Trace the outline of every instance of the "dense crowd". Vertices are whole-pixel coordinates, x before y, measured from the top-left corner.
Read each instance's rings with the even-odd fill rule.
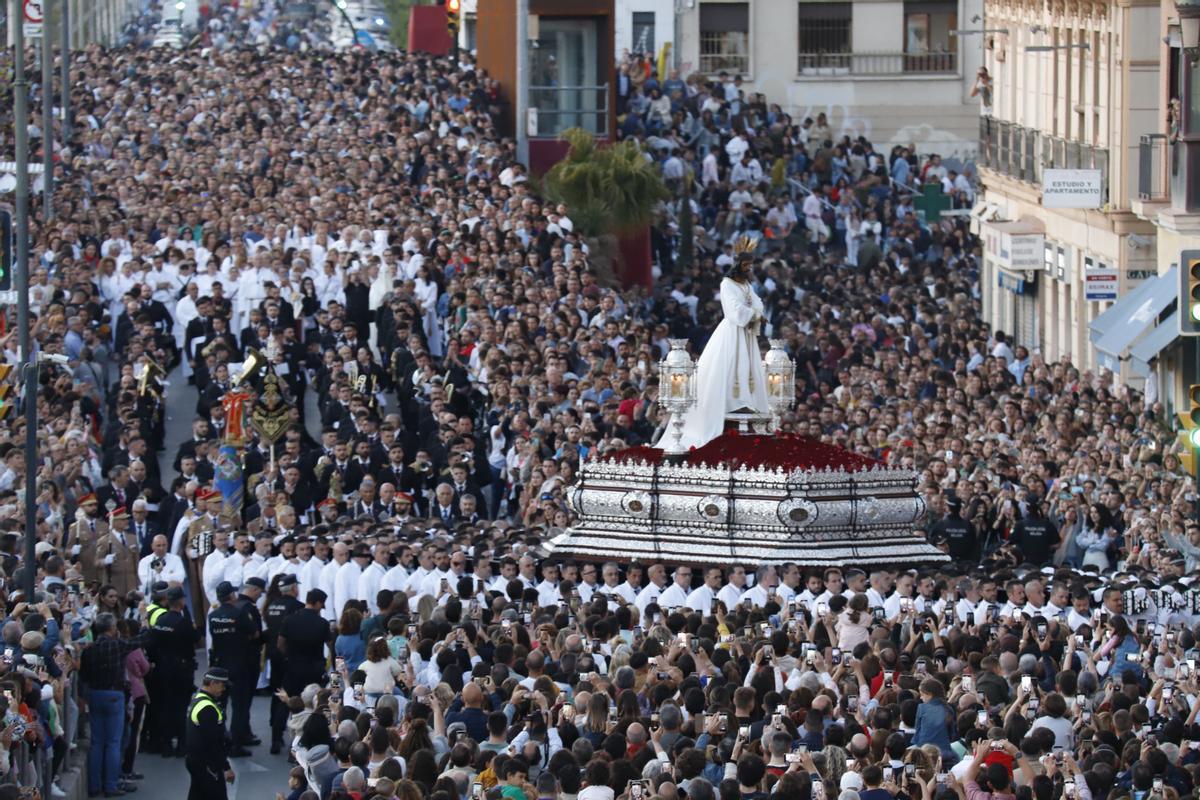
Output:
[[[459,798],[779,798],[859,800],[1172,800],[1191,795],[1198,748],[1194,573],[1200,554],[1195,495],[1159,403],[1064,361],[1048,363],[979,319],[979,242],[961,218],[922,219],[912,189],[937,181],[959,206],[970,206],[973,185],[932,155],[843,136],[824,119],[797,121],[731,76],[658,76],[644,58],[621,63],[619,131],[642,142],[673,193],[653,225],[656,292],[621,291],[590,258],[567,209],[535,194],[503,128],[500,88],[469,59],[329,50],[275,25],[271,2],[252,12],[214,2],[197,46],[180,51],[142,48],[151,28],[134,26],[127,45],[75,55],[74,139],[55,152],[56,218],[34,213],[31,300],[37,349],[68,356],[68,367],[45,366],[39,388],[37,565],[23,561],[24,433],[17,415],[0,424],[0,556],[4,572],[2,785],[39,785],[52,795],[82,712],[90,729],[88,791],[113,795],[136,789],[138,750],[186,754],[189,689],[170,677],[196,670],[194,655],[225,671],[194,679],[227,700],[232,767],[258,743],[248,715],[256,688],[272,692],[271,741],[296,763],[282,792],[289,800]],[[670,338],[689,339],[696,354],[720,316],[715,286],[740,234],[760,238],[753,285],[797,365],[797,405],[782,427],[917,472],[930,517],[923,534],[952,557],[949,565],[908,571],[578,563],[547,556],[546,542],[571,521],[562,498],[584,459],[654,441],[662,422],[655,368]],[[292,421],[275,447],[247,432],[241,509],[220,489],[230,390],[267,391],[261,364],[269,361]],[[179,450],[164,453],[166,408],[195,420]],[[18,590],[29,568],[37,570],[37,596]],[[20,360],[12,334],[3,354]]]

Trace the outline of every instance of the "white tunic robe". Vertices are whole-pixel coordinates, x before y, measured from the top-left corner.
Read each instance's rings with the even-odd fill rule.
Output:
[[[765,316],[761,299],[749,285],[726,278],[721,281],[720,296],[724,317],[709,340],[697,363],[696,377],[697,389],[696,405],[685,414],[681,442],[683,448],[701,447],[722,433],[726,414],[746,408],[759,413],[768,413],[766,382],[757,338],[759,325],[750,323],[757,316]],[[672,432],[668,427],[661,444],[671,443]]]

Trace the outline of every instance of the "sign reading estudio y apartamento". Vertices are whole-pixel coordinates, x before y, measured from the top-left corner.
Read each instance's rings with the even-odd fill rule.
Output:
[[[1042,192],[1042,206],[1047,208],[1099,209],[1103,204],[1102,179],[1100,170],[1047,169],[1043,171]]]

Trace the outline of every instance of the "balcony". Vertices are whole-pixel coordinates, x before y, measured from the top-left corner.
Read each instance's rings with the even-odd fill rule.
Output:
[[[1151,203],[1169,202],[1170,190],[1167,175],[1168,160],[1171,152],[1166,134],[1147,134],[1141,136],[1139,147],[1139,166],[1138,199],[1144,202]]]
[[[1053,136],[1010,122],[989,117],[981,117],[978,164],[1010,178],[1040,185],[1044,169],[1098,169],[1101,174],[1101,183],[1104,200],[1108,200],[1109,155],[1108,150]]]
[[[953,52],[934,53],[872,52],[855,52],[851,53],[799,53],[798,58],[798,72],[800,76],[887,76],[913,74],[923,75],[934,74],[957,74],[957,54]]]

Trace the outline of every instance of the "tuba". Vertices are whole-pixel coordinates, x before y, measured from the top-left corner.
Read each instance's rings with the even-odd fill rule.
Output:
[[[268,364],[266,357],[256,348],[250,347],[242,368],[241,373],[231,382],[231,386],[235,388]]]

